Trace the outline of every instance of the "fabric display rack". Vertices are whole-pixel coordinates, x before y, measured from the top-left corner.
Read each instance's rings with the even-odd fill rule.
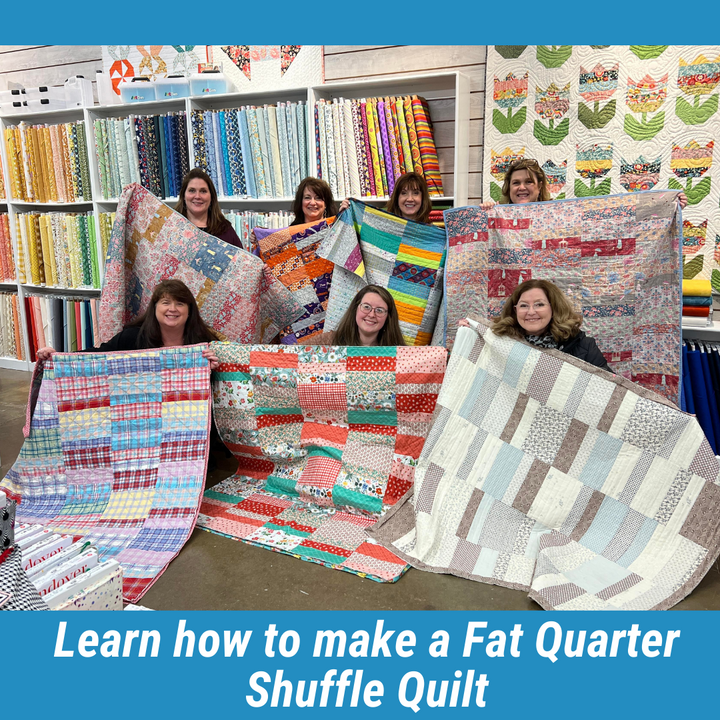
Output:
[[[685,339],[683,346],[684,374],[683,379],[683,408],[696,416],[715,454],[720,454],[720,343]]]
[[[94,121],[94,135],[102,195],[105,200],[118,198],[124,186],[134,182],[140,183],[161,199],[177,197],[184,177],[189,170],[187,127],[185,112],[145,115],[131,115],[120,118],[99,118]]]
[[[329,107],[334,142],[342,137],[335,133],[334,119],[356,106],[362,123],[362,101],[376,109],[383,99],[417,98],[415,106],[428,122],[415,121],[417,152],[410,133],[407,138],[414,169],[432,180],[437,161],[429,150],[429,118],[452,107],[454,122],[454,174],[445,176],[444,195],[433,194],[433,200],[438,202],[432,220],[442,226],[442,208],[467,204],[469,79],[456,71],[403,76],[276,91],[236,93],[122,105],[97,106],[0,117],[2,165],[7,192],[0,192],[0,217],[8,217],[0,227],[1,291],[9,296],[7,311],[2,314],[3,338],[8,338],[0,357],[0,367],[30,370],[38,340],[62,336],[65,349],[74,345],[67,327],[75,329],[75,342],[89,340],[87,328],[92,326],[92,299],[98,297],[104,274],[104,261],[121,187],[137,181],[173,207],[185,172],[194,166],[205,168],[217,186],[221,207],[249,251],[251,229],[260,226],[278,229],[288,226],[291,202],[300,179],[308,175],[323,177],[323,155],[317,156],[315,137],[315,107]],[[383,149],[392,136],[399,160],[407,151],[397,105],[385,115],[385,134],[378,114],[374,143]],[[347,195],[359,177],[343,164],[356,126],[342,124],[347,131],[337,157]],[[383,193],[363,197],[370,202],[385,202],[389,188],[386,166]],[[61,310],[56,301],[71,299]],[[32,312],[25,300],[33,295]],[[81,300],[89,311],[75,307]]]

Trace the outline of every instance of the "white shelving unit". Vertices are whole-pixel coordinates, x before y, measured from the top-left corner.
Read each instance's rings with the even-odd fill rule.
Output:
[[[34,124],[52,124],[83,120],[85,124],[92,201],[69,203],[37,203],[16,200],[10,197],[0,203],[0,211],[9,213],[15,262],[18,266],[18,240],[15,228],[15,215],[22,212],[59,210],[69,212],[93,211],[98,257],[102,257],[99,213],[115,211],[119,198],[103,199],[95,143],[94,120],[102,118],[116,118],[131,115],[151,115],[185,111],[188,140],[189,166],[194,167],[191,119],[192,110],[219,110],[249,105],[256,106],[270,105],[279,102],[304,102],[306,111],[308,167],[311,175],[317,176],[314,130],[314,104],[317,99],[378,97],[416,94],[426,98],[431,106],[435,100],[454,103],[455,139],[452,193],[432,200],[461,206],[467,204],[468,192],[469,111],[470,106],[469,79],[459,71],[384,77],[380,80],[357,81],[277,91],[226,94],[142,103],[124,104],[0,116],[0,148],[6,191],[10,195],[10,178],[4,134],[5,128],[23,121]],[[98,297],[100,290],[39,286],[18,281],[14,283],[0,283],[0,291],[17,292],[23,341],[26,361],[0,357],[0,367],[30,370],[28,324],[25,315],[24,299],[27,293],[60,295],[66,297]],[[251,198],[220,196],[219,201],[223,209],[268,211],[289,210],[294,197],[270,198]],[[384,203],[388,198],[361,198],[370,203]],[[178,198],[165,198],[165,202],[173,208]],[[104,262],[99,262],[100,281],[104,277]]]
[[[712,324],[706,327],[693,327],[683,326],[682,329],[683,339],[693,339],[709,341],[720,342],[720,321],[714,320]]]

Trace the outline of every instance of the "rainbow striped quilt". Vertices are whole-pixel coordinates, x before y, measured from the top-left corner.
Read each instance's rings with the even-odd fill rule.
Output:
[[[413,346],[430,345],[442,300],[446,237],[444,231],[431,225],[424,225],[406,220],[353,199],[348,209],[340,215],[317,250],[317,254],[335,264],[325,322],[325,331],[336,329],[344,313],[359,290],[371,283],[387,289],[393,297],[397,307],[401,328],[406,344]]]
[[[204,345],[113,353],[54,354],[51,361],[37,366],[36,373],[42,377],[29,429],[29,433],[17,460],[0,485],[18,503],[18,521],[43,524],[54,532],[83,537],[97,547],[101,559],[113,558],[123,565],[123,596],[126,602],[137,602],[182,548],[194,527],[204,483],[207,462],[210,415],[210,368],[202,353]]]
[[[397,580],[407,569],[406,563],[368,537],[366,532],[413,484],[415,467],[428,430],[445,369],[445,348],[378,347],[254,346],[212,343],[221,365],[213,377],[215,423],[223,440],[239,461],[236,474],[205,492],[197,526],[247,542],[383,582]]]

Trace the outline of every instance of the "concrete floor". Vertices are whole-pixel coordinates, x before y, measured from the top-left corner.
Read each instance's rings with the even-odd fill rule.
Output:
[[[440,575],[411,569],[395,584],[378,583],[249,545],[196,528],[180,553],[141,601],[142,606],[160,610],[540,610],[523,592],[474,582],[448,575]],[[31,374],[23,372],[0,369],[0,477],[4,477],[17,456],[22,445],[27,397]],[[682,610],[720,610],[720,567],[717,560],[710,571],[690,596],[675,607]],[[213,486],[234,472],[235,460],[215,451],[217,468],[207,476],[207,487]]]

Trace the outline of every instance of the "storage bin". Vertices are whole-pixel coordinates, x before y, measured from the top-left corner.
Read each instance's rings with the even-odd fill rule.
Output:
[[[128,81],[124,81],[120,86],[120,92],[123,102],[128,103],[133,103],[151,101],[156,100],[156,94],[154,85],[146,76],[137,76]]]
[[[41,87],[26,88],[25,91],[28,101],[48,100],[50,102],[43,105],[51,105],[51,107],[46,109],[61,109],[66,107],[65,87],[57,87],[39,86]],[[33,107],[38,107],[35,102]]]
[[[1,90],[0,93],[0,115],[13,114],[21,111],[23,102],[26,98],[25,89]]]
[[[112,80],[109,75],[100,70],[96,71],[97,92],[99,104],[103,106],[122,103],[121,96],[116,92],[112,86]]]
[[[182,75],[170,75],[165,78],[158,79],[155,83],[156,95],[157,99],[160,100],[189,97],[190,93],[190,84],[187,78]]]
[[[207,70],[200,73],[195,73],[190,76],[190,87],[192,95],[201,95],[220,94],[230,92],[231,85],[228,80],[222,72],[218,70]]]
[[[77,75],[66,79],[64,86],[66,103],[68,107],[90,107],[94,105],[92,82],[81,75]]]
[[[64,100],[60,100],[45,97],[41,98],[29,98],[25,103],[28,112],[35,112],[57,110],[65,109],[66,105]]]

